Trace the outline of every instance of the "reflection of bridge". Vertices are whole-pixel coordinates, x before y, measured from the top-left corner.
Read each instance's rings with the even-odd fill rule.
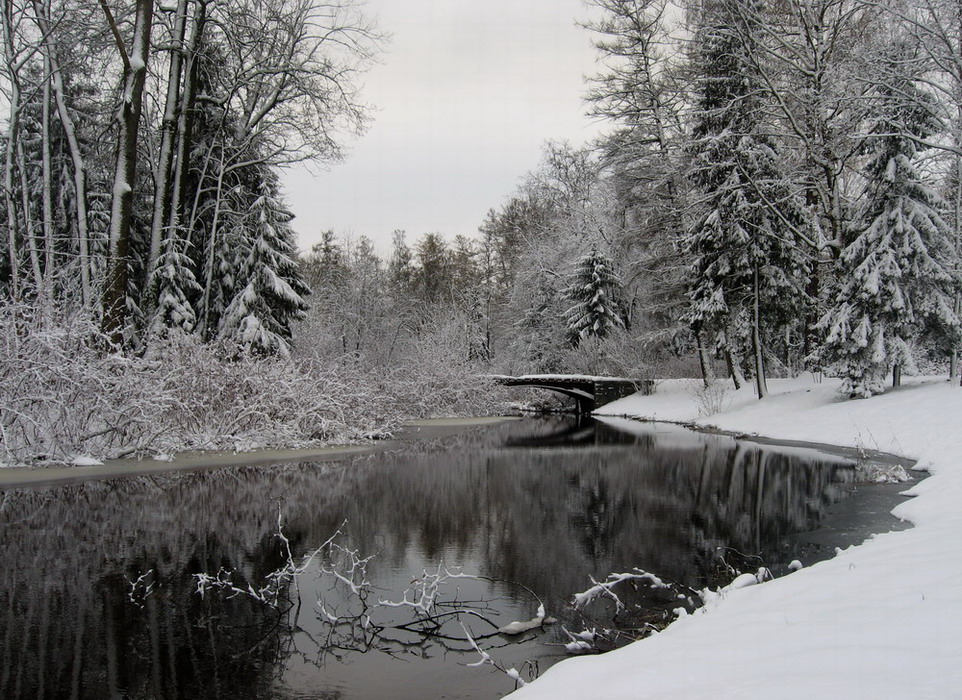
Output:
[[[637,392],[647,395],[654,391],[654,380],[633,379],[579,375],[525,375],[521,376],[491,375],[491,379],[505,386],[531,387],[545,389],[557,392],[575,399],[579,413],[589,413],[598,408],[618,399]]]

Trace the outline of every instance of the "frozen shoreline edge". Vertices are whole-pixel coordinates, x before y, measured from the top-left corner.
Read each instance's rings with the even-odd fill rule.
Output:
[[[270,448],[239,452],[230,451],[186,452],[175,456],[169,460],[125,458],[106,461],[102,464],[81,466],[59,465],[24,467],[8,467],[0,469],[0,490],[43,487],[112,479],[176,473],[188,473],[234,467],[244,467],[298,461],[342,461],[357,456],[396,448],[406,440],[430,439],[462,431],[469,428],[518,419],[511,416],[480,416],[482,417],[419,419],[405,422],[398,434],[389,439],[362,443],[306,448]]]

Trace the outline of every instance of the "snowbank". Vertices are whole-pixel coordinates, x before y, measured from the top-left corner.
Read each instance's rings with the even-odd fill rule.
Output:
[[[962,699],[962,388],[934,378],[908,380],[905,386],[868,400],[846,400],[837,393],[838,381],[827,379],[818,384],[811,377],[770,382],[771,397],[757,402],[749,388],[724,393],[721,413],[700,418],[706,402],[697,397],[699,382],[679,380],[661,382],[653,396],[631,396],[604,407],[599,413],[688,422],[735,432],[880,450],[916,459],[932,475],[914,486],[893,513],[916,524],[913,529],[875,536],[862,545],[839,552],[836,557],[772,582],[731,591],[690,617],[681,618],[662,633],[603,656],[572,658],[552,667],[540,679],[511,695],[521,700],[684,698],[877,699]]]

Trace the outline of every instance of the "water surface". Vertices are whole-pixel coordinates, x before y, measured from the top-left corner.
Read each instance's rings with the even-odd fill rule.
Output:
[[[609,574],[641,568],[678,584],[678,591],[725,583],[732,571],[764,564],[780,572],[797,556],[809,561],[830,553],[843,537],[805,538],[853,488],[854,463],[830,454],[797,448],[785,450],[653,424],[625,429],[600,422],[559,418],[529,420],[479,428],[440,440],[407,442],[397,449],[338,464],[307,463],[228,469],[200,474],[142,477],[59,487],[8,490],[0,494],[0,697],[15,698],[497,698],[513,689],[513,681],[490,667],[467,667],[480,656],[465,642],[460,620],[499,664],[533,674],[564,657],[565,631],[602,623],[638,627],[657,621],[681,602],[648,591],[626,592],[627,614],[603,604],[583,615],[570,608],[571,597]],[[285,564],[277,517],[297,559],[341,529],[340,544],[367,558],[368,609],[321,571],[343,555],[323,551],[292,586],[283,587],[280,610],[245,595],[198,594],[195,574],[229,571],[237,588],[260,587],[268,574]],[[428,571],[441,568],[483,576],[485,580],[451,579],[438,595],[448,611],[470,606],[479,616],[449,618],[429,635],[396,627],[411,619],[410,609],[386,610],[377,601],[398,600]],[[494,634],[493,626],[534,617],[540,599],[560,623],[515,639]],[[356,616],[353,624],[331,625],[327,615]]]

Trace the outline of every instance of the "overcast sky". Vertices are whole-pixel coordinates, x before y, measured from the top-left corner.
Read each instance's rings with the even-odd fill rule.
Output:
[[[351,143],[346,160],[317,175],[298,168],[286,174],[285,183],[302,249],[308,249],[325,230],[371,237],[385,253],[393,230],[405,229],[410,241],[427,232],[474,235],[488,209],[499,207],[518,185],[520,176],[537,165],[545,139],[567,139],[580,146],[600,128],[583,115],[584,76],[592,74],[595,65],[590,33],[575,24],[588,15],[581,0],[367,0],[367,13],[377,17],[380,30],[393,35],[381,60],[365,77],[364,99],[376,106],[373,123],[363,137]]]

